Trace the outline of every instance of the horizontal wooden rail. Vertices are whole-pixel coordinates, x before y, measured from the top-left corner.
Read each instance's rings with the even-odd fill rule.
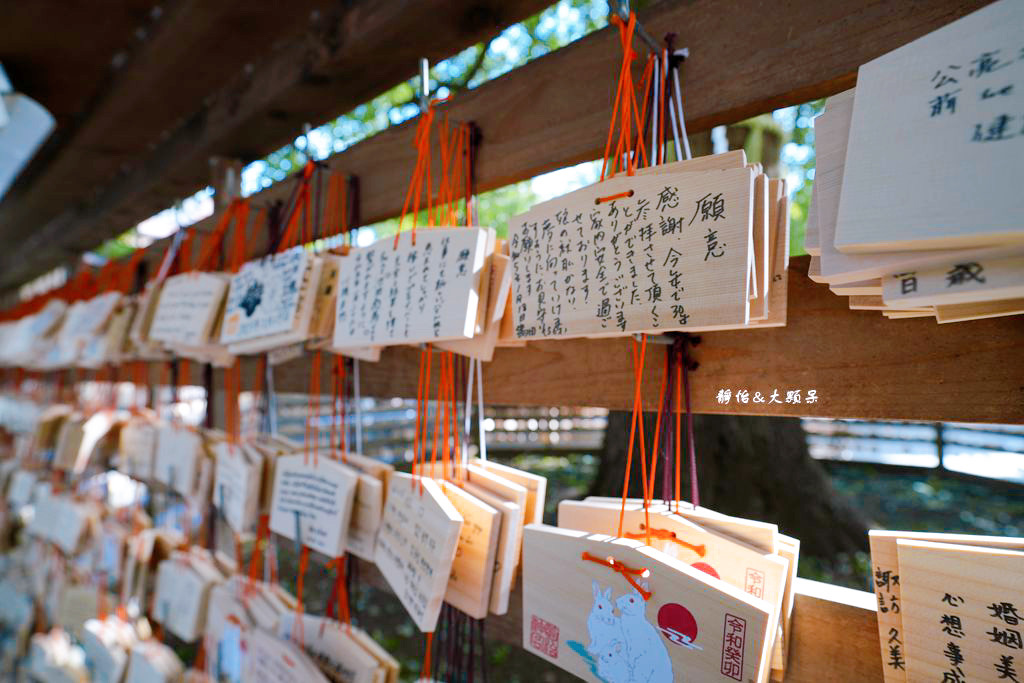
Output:
[[[870,683],[883,680],[874,594],[798,578],[794,585],[793,636],[785,679],[786,683]],[[488,638],[522,647],[522,599],[521,586],[517,586],[510,599],[509,612],[502,616],[489,616],[486,621]],[[360,561],[360,576],[368,584],[380,589],[390,591],[383,577],[374,565]]]
[[[988,319],[940,326],[932,319],[888,320],[876,312],[848,310],[847,301],[806,278],[807,257],[794,258],[789,273],[789,307],[787,327],[703,333],[694,354],[700,365],[691,377],[695,412],[969,422],[1024,423],[1024,329],[1019,318]],[[494,360],[485,366],[484,400],[491,405],[571,405],[629,409],[634,389],[628,338],[531,342],[527,347],[497,349]],[[361,363],[361,392],[367,396],[415,398],[419,351],[410,347],[387,348],[378,363]],[[275,367],[276,391],[308,391],[311,365],[308,356]],[[644,402],[648,410],[656,407],[663,363],[662,346],[652,346],[645,371]],[[257,365],[253,359],[245,359],[243,385],[256,386]],[[766,403],[739,403],[738,390],[761,394]],[[801,403],[786,403],[787,392],[801,390]],[[329,363],[325,363],[320,387],[329,387]],[[719,390],[732,392],[728,403],[719,403]],[[817,402],[806,402],[810,390],[816,391]],[[768,402],[776,389],[779,403]]]

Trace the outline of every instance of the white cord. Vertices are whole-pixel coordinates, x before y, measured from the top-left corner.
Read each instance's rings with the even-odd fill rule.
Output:
[[[359,359],[353,359],[354,389],[355,413],[355,430],[356,454],[363,455],[362,414],[360,387],[360,363]]]
[[[477,370],[478,423],[480,452],[480,460],[487,461],[486,442],[486,434],[484,428],[484,412],[483,410],[484,402],[483,398],[482,361],[476,358]]]

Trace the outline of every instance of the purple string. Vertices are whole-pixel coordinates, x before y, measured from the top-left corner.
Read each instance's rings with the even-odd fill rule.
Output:
[[[699,506],[699,495],[694,437],[693,418],[690,389],[688,378],[689,364],[689,358],[684,346],[682,362],[683,385],[685,396],[687,443],[689,458],[689,467],[691,490],[691,501],[694,506]]]

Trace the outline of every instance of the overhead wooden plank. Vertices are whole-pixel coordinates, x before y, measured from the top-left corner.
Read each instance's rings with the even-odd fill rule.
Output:
[[[147,154],[161,136],[204,107],[204,100],[249,64],[258,63],[283,42],[302,42],[304,30],[313,24],[312,18],[336,7],[333,0],[296,0],[286,3],[239,3],[228,0],[176,0],[147,8],[135,25],[120,25],[123,20],[112,22],[121,29],[116,48],[122,52],[114,61],[108,55],[105,70],[80,73],[76,53],[85,51],[79,46],[92,44],[95,24],[102,24],[101,38],[110,30],[95,14],[78,18],[59,39],[60,49],[47,48],[55,58],[35,54],[34,45],[47,45],[41,38],[63,23],[69,8],[56,2],[24,3],[47,8],[45,24],[22,26],[32,44],[14,48],[44,67],[42,88],[65,72],[98,89],[91,101],[81,103],[73,117],[58,121],[57,134],[20,177],[0,206],[0,222],[3,238],[11,239],[26,233],[84,202]],[[31,96],[33,84],[30,80],[24,90]],[[28,11],[18,6],[15,18]]]
[[[466,22],[479,21],[480,14],[503,21],[517,21],[516,12],[539,9],[546,2],[480,2],[389,3],[360,8],[339,25],[337,42],[322,45],[329,56],[326,67],[304,61],[305,51],[282,52],[269,64],[236,80],[132,168],[88,203],[45,225],[27,224],[33,234],[0,258],[0,286],[8,288],[61,263],[68,255],[54,245],[80,251],[120,232],[208,183],[208,155],[253,159],[278,147],[299,132],[303,122],[320,122],[370,98],[381,86],[410,75],[419,56],[439,58],[494,32],[486,29],[459,30]],[[771,22],[749,22],[764,11],[759,0],[740,0],[725,13],[712,0],[678,3],[665,0],[639,14],[652,36],[675,32],[692,53],[683,71],[689,131],[694,132],[849,89],[860,65],[986,4],[988,0],[940,0],[929,2],[827,0],[816,4],[814,13],[797,3],[773,7]],[[559,167],[600,156],[609,120],[620,50],[615,29],[601,30],[454,99],[446,108],[455,119],[475,122],[484,135],[475,171],[480,190],[498,187]],[[362,219],[368,223],[398,214],[414,161],[414,121],[384,132],[333,157],[330,165],[360,175]],[[433,26],[427,45],[409,37],[428,35],[419,28]]]
[[[1007,361],[1024,353],[1024,338],[1018,318],[997,318],[940,326],[931,319],[891,321],[871,311],[849,311],[846,300],[804,277],[808,256],[794,258],[789,269],[789,305],[787,327],[704,333],[694,355],[701,365],[691,376],[694,411],[701,413],[719,413],[1005,423],[1024,423],[1024,365]],[[628,338],[540,341],[521,348],[497,348],[493,362],[484,365],[485,397],[490,405],[585,405],[624,410],[632,406],[633,376]],[[361,364],[362,395],[415,397],[418,372],[419,349],[396,347],[385,349],[379,362]],[[275,385],[278,391],[308,391],[310,363],[306,357],[275,367]],[[646,409],[653,410],[657,404],[664,347],[649,347],[643,394]],[[247,361],[243,386],[253,386],[256,363]],[[800,403],[787,403],[787,393],[800,390]],[[730,390],[729,403],[718,402],[720,390]],[[749,391],[749,403],[738,402],[738,390]],[[320,386],[330,386],[328,370],[324,370]],[[766,402],[753,403],[756,391]],[[817,400],[808,403],[811,389]]]
[[[217,28],[241,39],[237,49],[251,49],[232,74],[219,72],[218,89],[207,88],[200,100],[170,110],[175,119],[152,131],[142,145],[112,157],[117,176],[72,201],[53,202],[19,215],[0,214],[3,240],[26,246],[23,256],[41,259],[38,266],[13,260],[4,266],[2,280],[9,287],[67,259],[66,249],[77,254],[127,229],[209,184],[211,155],[253,161],[292,141],[306,123],[317,125],[346,112],[415,73],[420,56],[435,61],[446,58],[545,8],[551,0],[425,0],[417,3],[360,1],[349,3],[301,0],[282,4],[281,26],[288,25],[287,17],[305,18],[315,6],[325,10],[307,32],[281,45],[248,33],[245,21],[217,21]],[[199,0],[181,0],[183,4],[200,6],[184,13],[178,31],[169,31],[152,57],[157,63],[138,69],[113,107],[115,113],[124,113],[125,105],[161,87],[144,83],[164,58],[196,56],[195,70],[203,69],[203,55],[216,54],[225,38],[209,43],[210,32],[197,29],[205,23],[188,17],[218,13]],[[177,92],[173,77],[186,78],[178,71],[162,74],[169,81],[161,90]],[[175,46],[175,33],[184,34],[192,48],[179,54],[184,45]],[[101,144],[95,140],[82,150],[96,156]],[[41,182],[36,198],[48,196]],[[81,176],[59,182],[81,184]],[[164,104],[160,98],[148,98],[147,103]],[[117,124],[104,121],[97,129]]]

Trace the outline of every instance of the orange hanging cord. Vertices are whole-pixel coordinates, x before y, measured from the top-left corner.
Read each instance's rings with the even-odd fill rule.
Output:
[[[420,680],[430,680],[430,672],[432,667],[433,631],[425,633],[425,653],[420,675]]]
[[[669,541],[694,552],[700,557],[704,557],[706,553],[706,546],[703,544],[692,544],[684,541],[678,538],[676,532],[667,529],[655,528],[650,528],[645,525],[641,525],[641,533],[628,532],[623,536],[629,539],[652,539]],[[645,541],[649,545],[649,540]]]
[[[431,191],[431,173],[430,132],[435,114],[434,102],[430,102],[418,121],[414,142],[414,146],[417,151],[417,160],[412,179],[408,188],[394,242],[394,248],[397,248],[406,217],[412,208],[413,220],[411,231],[411,241],[415,247],[415,236],[424,181],[426,185],[426,193],[428,225],[433,223]]]
[[[584,561],[590,561],[605,566],[622,575],[641,595],[645,601],[649,600],[652,594],[649,590],[645,589],[634,577],[642,577],[649,574],[648,569],[644,568],[632,568],[620,562],[613,557],[601,558],[584,551],[581,556]]]
[[[303,587],[305,574],[308,568],[309,558],[309,548],[303,544],[300,552],[296,585],[296,598],[295,623],[293,633],[300,648],[304,647],[304,643],[303,614],[304,610],[303,603]]]
[[[635,385],[631,426],[627,454],[627,461],[622,494],[622,502],[617,537],[623,537],[623,531],[626,501],[627,500],[635,440],[638,422],[640,426],[640,439],[641,449],[644,449],[642,403],[642,378],[647,346],[647,336],[642,334],[642,342],[640,346],[639,358],[637,352],[637,343],[634,338],[632,343]],[[646,477],[644,475],[643,482],[645,501],[647,484]],[[645,455],[641,453],[641,462],[645,461]]]
[[[330,560],[327,564],[327,569],[334,569],[336,573],[335,585],[334,589],[337,599],[337,619],[349,628],[351,620],[346,572],[346,556],[342,555]],[[329,602],[327,608],[327,617],[334,617],[334,608],[333,604]]]

